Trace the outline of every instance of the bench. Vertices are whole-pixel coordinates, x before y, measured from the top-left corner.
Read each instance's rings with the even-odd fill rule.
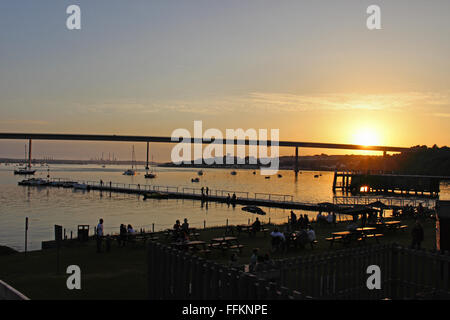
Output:
[[[243,247],[244,249],[244,245],[240,244],[234,244],[236,245],[232,245],[227,248],[232,249],[238,249],[238,250],[241,254]]]
[[[334,242],[336,241],[337,242],[343,241],[345,239],[341,236],[337,236],[335,237],[330,237],[325,239],[325,240],[330,242],[330,248],[332,247]]]

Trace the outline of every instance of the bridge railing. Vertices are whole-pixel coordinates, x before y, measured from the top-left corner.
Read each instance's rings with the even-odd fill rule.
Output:
[[[255,200],[265,200],[269,201],[288,202],[293,202],[294,198],[292,195],[281,194],[261,193],[255,193]]]

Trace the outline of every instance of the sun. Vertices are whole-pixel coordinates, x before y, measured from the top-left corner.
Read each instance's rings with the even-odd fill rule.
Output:
[[[354,143],[358,145],[369,146],[374,146],[379,144],[379,139],[378,135],[376,131],[370,128],[366,127],[360,129],[355,133],[354,138]]]

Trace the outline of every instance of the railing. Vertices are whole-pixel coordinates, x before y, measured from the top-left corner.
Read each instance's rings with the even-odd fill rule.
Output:
[[[91,187],[118,189],[124,189],[132,191],[152,191],[183,194],[194,195],[202,195],[202,188],[167,186],[163,186],[143,184],[132,184],[112,182],[88,181],[82,180],[75,183],[84,184]],[[253,199],[258,200],[266,200],[274,202],[288,202],[293,203],[295,198],[291,195],[263,193],[255,193],[252,197],[250,192],[232,190],[208,189],[208,195],[210,196],[227,198],[230,194],[230,198],[234,193],[237,199],[244,199],[249,200]],[[61,178],[52,178],[50,181],[62,183],[76,182],[72,180]],[[206,188],[203,188],[203,192],[206,196]],[[308,202],[303,204],[309,204]]]
[[[278,194],[262,193],[255,193],[255,200],[266,200],[270,201],[287,202],[293,202],[293,196],[291,195]]]
[[[436,201],[432,199],[413,197],[407,197],[403,198],[397,197],[368,196],[367,196],[333,196],[333,204],[352,205],[367,205],[374,202],[379,201],[389,206],[396,206],[403,207],[407,205],[411,205],[416,208],[420,202],[425,208],[435,209]]]
[[[149,292],[151,299],[309,299],[416,299],[448,299],[450,295],[450,256],[447,252],[442,253],[404,248],[394,244],[376,245],[340,250],[334,252],[279,260],[268,263],[257,264],[255,270],[250,273],[228,267],[158,243],[152,243],[149,248],[148,267]],[[368,275],[367,268],[373,264],[380,268],[380,289],[370,290],[367,286]]]

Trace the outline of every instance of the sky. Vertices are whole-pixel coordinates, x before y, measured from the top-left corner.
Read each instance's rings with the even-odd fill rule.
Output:
[[[203,128],[234,129],[280,129],[280,140],[316,142],[370,144],[409,147],[415,145],[449,145],[450,129],[450,0],[398,0],[344,0],[269,1],[265,0],[157,0],[88,0],[79,1],[71,0],[1,0],[0,5],[0,132],[82,133],[169,136],[175,129],[184,128],[193,131],[194,120],[203,120]],[[35,157],[73,158],[91,159],[111,152],[121,159],[131,158],[131,145],[124,143],[68,143],[35,141],[34,152]],[[0,141],[0,157],[23,157],[25,141]],[[367,7],[376,3],[381,9],[381,30],[370,30],[366,27]],[[73,3],[81,7],[81,30],[68,30],[66,8]],[[171,146],[154,145],[151,151],[155,161],[168,161]],[[340,154],[345,150],[301,150],[301,154]],[[138,158],[144,159],[145,148],[144,144],[135,146]],[[283,155],[293,150],[282,150]]]

